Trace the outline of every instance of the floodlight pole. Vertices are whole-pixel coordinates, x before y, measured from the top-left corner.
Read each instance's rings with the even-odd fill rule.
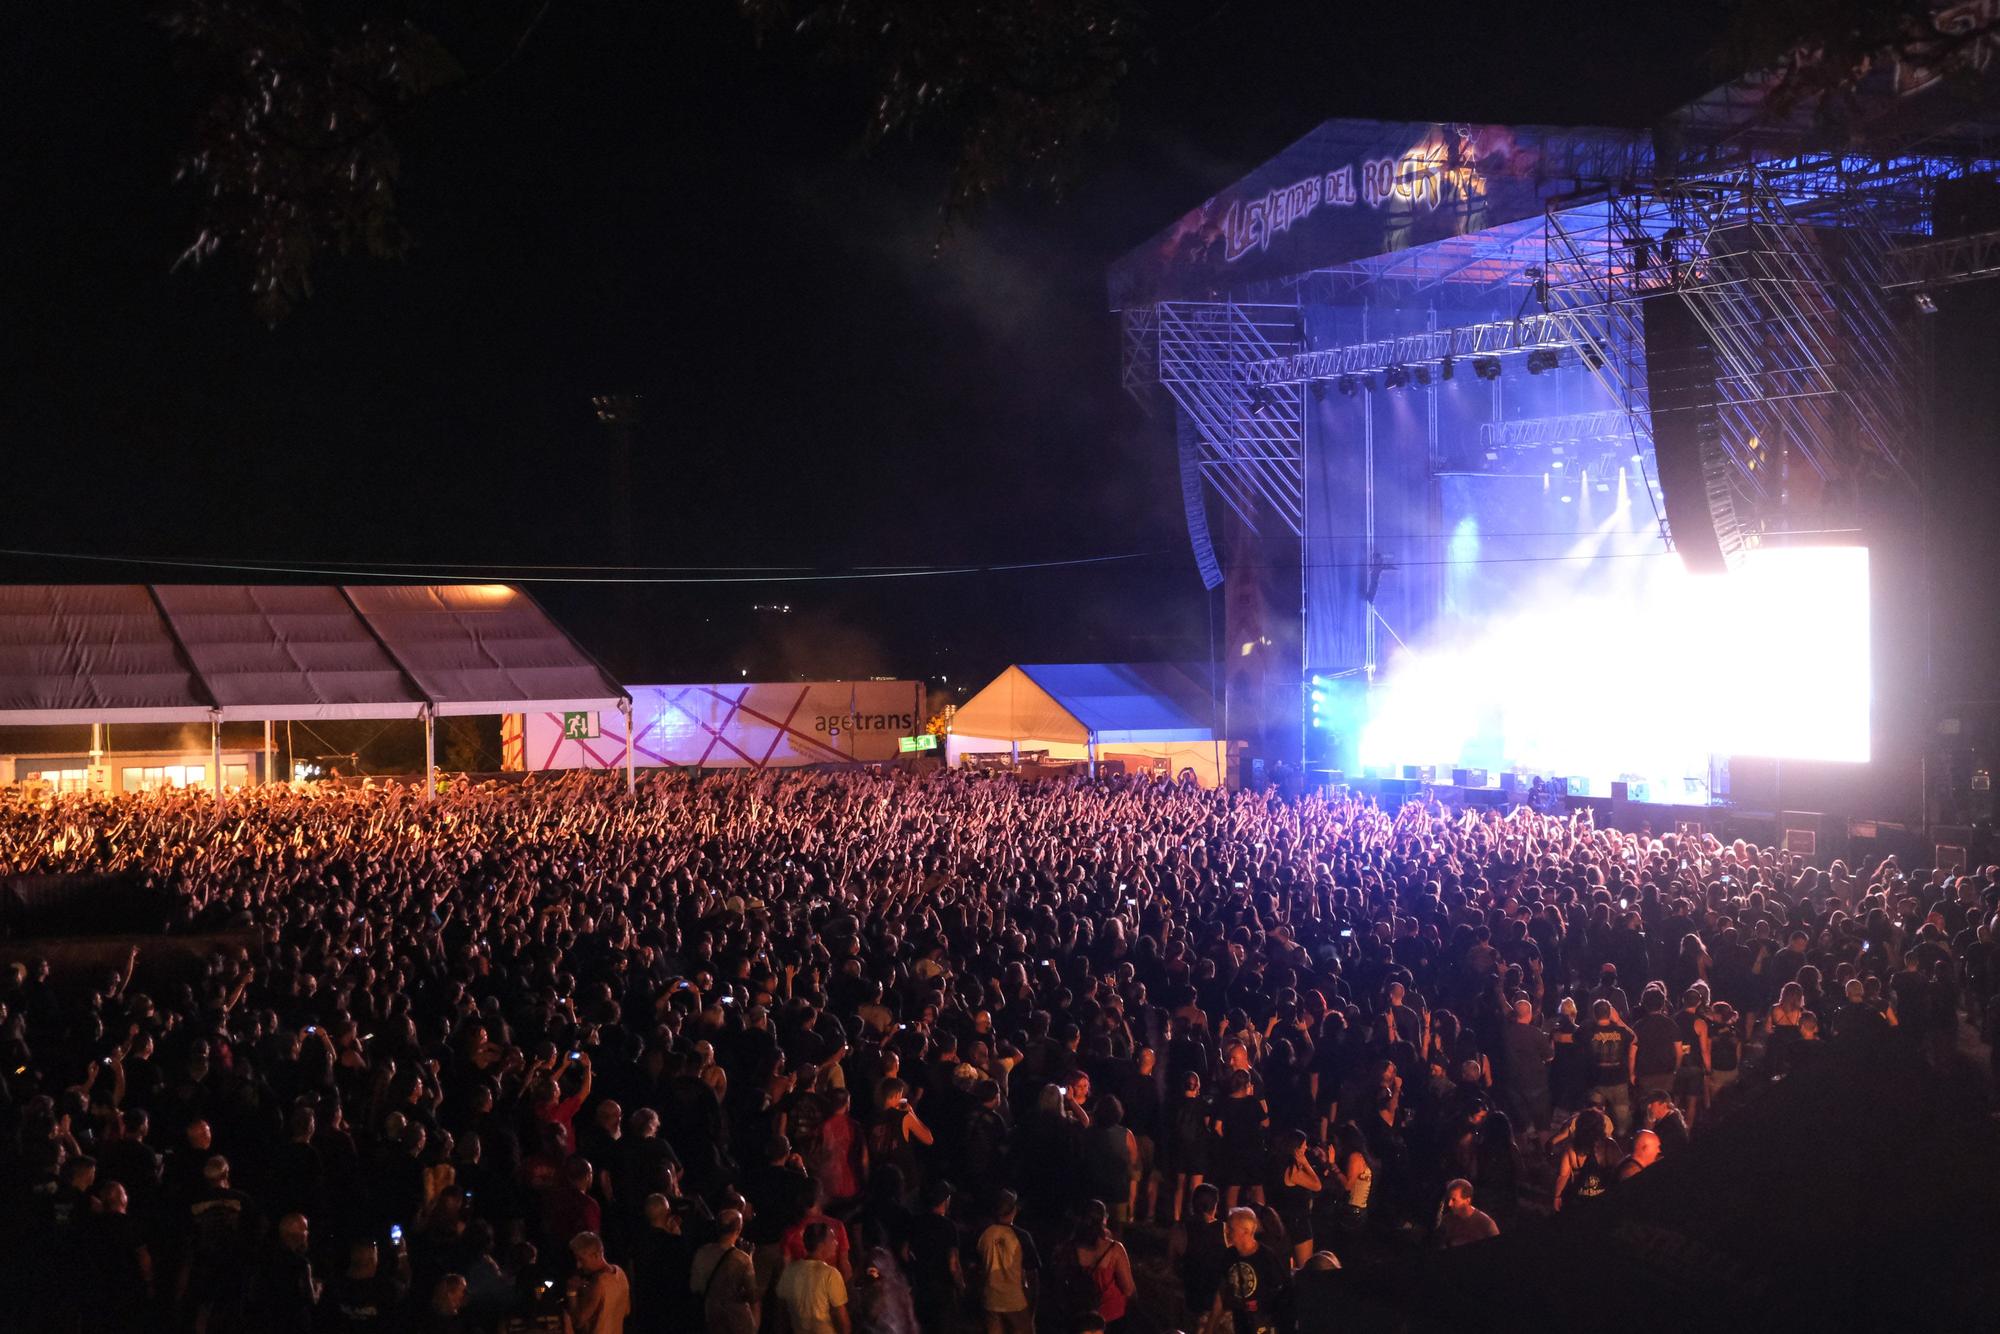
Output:
[[[211,770],[213,793],[219,806],[223,797],[221,765],[220,724],[219,715],[211,713]]]
[[[425,753],[425,796],[427,801],[434,800],[436,793],[435,772],[435,717],[432,709],[428,705],[421,712],[424,729]]]
[[[1088,772],[1089,778],[1096,779],[1098,771],[1096,734],[1093,730],[1087,734],[1086,745]]]
[[[267,719],[263,721],[264,743],[264,782],[268,784],[276,781],[274,727],[272,720]]]

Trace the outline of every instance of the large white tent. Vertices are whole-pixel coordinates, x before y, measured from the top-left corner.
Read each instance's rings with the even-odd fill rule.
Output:
[[[461,715],[618,710],[630,717],[630,696],[529,597],[507,585],[325,586],[223,585],[0,585],[0,726],[209,722],[216,738],[224,721],[417,718],[425,722],[427,770],[433,766],[435,717]]]
[[[1051,759],[1096,761],[1123,760],[1130,767],[1165,766],[1174,776],[1190,769],[1205,787],[1221,783],[1226,769],[1226,744],[1212,721],[1211,695],[1194,670],[1170,664],[1027,664],[1012,666],[955,711],[946,746],[947,762],[958,766],[969,755],[1004,755],[1017,760],[1023,752],[1045,751]]]

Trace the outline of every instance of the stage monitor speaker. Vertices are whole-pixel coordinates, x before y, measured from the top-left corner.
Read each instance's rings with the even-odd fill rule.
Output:
[[[1782,847],[1794,854],[1809,858],[1820,856],[1818,842],[1822,825],[1822,816],[1815,812],[1786,811],[1781,813],[1780,822]]]
[[[1736,511],[1732,463],[1724,450],[1718,406],[1716,354],[1705,328],[1681,294],[1669,291],[1650,296],[1642,304],[1647,380],[1657,470],[1669,532],[1686,568],[1693,573],[1724,573],[1748,548],[1747,538]]]

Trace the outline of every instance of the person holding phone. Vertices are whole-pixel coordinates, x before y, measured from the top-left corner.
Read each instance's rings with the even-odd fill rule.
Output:
[[[537,1123],[561,1125],[566,1139],[573,1138],[572,1122],[589,1097],[593,1086],[594,1076],[589,1054],[580,1050],[571,1050],[565,1056],[552,1054],[530,1071],[531,1109]],[[572,1071],[578,1072],[577,1085],[567,1097],[562,1092],[563,1083]]]

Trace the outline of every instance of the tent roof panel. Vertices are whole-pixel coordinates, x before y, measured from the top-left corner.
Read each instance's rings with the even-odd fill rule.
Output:
[[[0,585],[0,725],[416,717],[429,705],[439,715],[616,708],[629,696],[527,596],[507,586]]]
[[[441,585],[433,586],[348,586],[346,594],[398,663],[441,714],[516,712],[527,708],[588,710],[615,707],[630,696],[527,596],[506,585]]]
[[[1212,740],[1207,689],[1188,669],[1169,664],[1029,664],[1013,666],[960,707],[954,715],[953,732],[985,738],[1082,742],[1094,737],[1100,744]]]
[[[205,721],[213,704],[181,655],[148,589],[143,585],[0,585],[0,725],[116,720]]]
[[[1207,689],[1185,668],[1170,664],[1022,664],[1021,670],[1100,740],[1207,739],[1211,734],[1211,703]]]
[[[954,712],[952,733],[1002,740],[1042,739],[1080,743],[1088,740],[1088,729],[1019,666],[1011,666]]]
[[[177,585],[157,588],[159,601],[187,653],[228,718],[416,717],[425,702],[338,588],[323,586],[229,586]]]

